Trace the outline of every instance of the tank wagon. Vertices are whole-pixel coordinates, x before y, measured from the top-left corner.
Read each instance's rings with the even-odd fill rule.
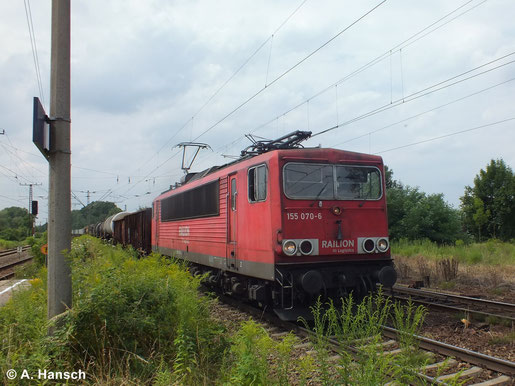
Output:
[[[113,238],[114,227],[115,221],[122,219],[131,213],[125,212],[120,212],[107,217],[104,221],[86,226],[83,230],[83,234],[88,234],[97,237],[109,240]],[[73,231],[75,232],[79,230]]]
[[[176,256],[192,263],[192,273],[208,273],[208,282],[224,291],[270,307],[284,320],[293,320],[307,313],[309,307],[318,296],[339,298],[351,292],[356,296],[363,295],[380,284],[389,287],[395,283],[396,275],[390,253],[387,223],[384,170],[382,159],[378,156],[333,149],[315,148],[301,148],[299,143],[310,136],[310,132],[297,131],[274,141],[256,142],[244,151],[240,160],[221,167],[213,167],[200,173],[186,175],[183,184],[163,193],[153,201],[151,219],[152,225],[151,242],[153,250],[165,255]]]

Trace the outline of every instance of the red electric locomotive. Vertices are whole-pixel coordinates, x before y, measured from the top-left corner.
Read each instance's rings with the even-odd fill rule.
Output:
[[[241,160],[219,167],[214,167],[200,173],[186,175],[184,184],[163,193],[154,200],[152,214],[152,249],[163,254],[182,258],[192,263],[192,272],[209,272],[208,282],[228,292],[244,297],[270,307],[283,319],[294,320],[300,315],[305,315],[310,305],[318,296],[339,298],[353,291],[355,295],[360,296],[375,288],[377,283],[390,287],[396,282],[396,275],[390,255],[388,234],[384,176],[382,159],[378,156],[332,149],[314,148],[300,148],[299,143],[310,136],[310,132],[297,131],[274,141],[256,142],[243,152]]]

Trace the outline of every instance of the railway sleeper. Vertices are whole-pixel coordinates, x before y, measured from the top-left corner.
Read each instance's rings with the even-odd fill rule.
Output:
[[[382,347],[384,348],[389,346],[393,346],[397,344],[398,342],[394,340],[387,340],[389,341],[375,343],[369,344],[365,344],[357,346],[354,346],[358,349],[362,349],[368,347]]]
[[[440,376],[435,379],[438,381],[443,381],[455,378],[462,378],[467,377],[472,379],[473,378],[477,377],[483,370],[482,368],[475,366],[473,366],[461,372],[453,373]]]
[[[511,384],[512,380],[509,376],[503,375],[502,376],[479,383],[477,383],[470,386],[498,386]]]
[[[456,365],[458,363],[455,359],[451,358],[450,358],[443,361],[424,366],[422,370],[426,371],[430,371],[439,369],[443,367],[444,368],[445,368]]]

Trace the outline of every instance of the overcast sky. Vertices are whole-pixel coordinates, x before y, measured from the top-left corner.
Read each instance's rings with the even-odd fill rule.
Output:
[[[88,199],[114,201],[121,209],[134,210],[151,205],[152,199],[182,177],[180,150],[172,148],[180,142],[193,140],[209,144],[214,151],[202,150],[192,169],[197,171],[231,161],[221,155],[237,155],[248,143],[245,133],[272,139],[298,129],[316,132],[334,128],[309,140],[305,145],[329,147],[381,155],[399,181],[428,193],[443,193],[446,201],[457,208],[465,185],[472,185],[474,176],[493,159],[503,158],[508,165],[515,167],[515,60],[515,2],[511,0],[359,0],[254,1],[246,0],[196,1],[76,0],[72,2],[72,209],[80,209]],[[49,112],[51,0],[1,1],[0,7],[0,133],[0,191],[0,209],[12,206],[28,207],[28,187],[20,184],[35,184],[34,197],[40,201],[39,224],[47,221],[48,164],[32,142],[32,97],[39,96]],[[42,87],[39,91],[27,18],[30,6]]]

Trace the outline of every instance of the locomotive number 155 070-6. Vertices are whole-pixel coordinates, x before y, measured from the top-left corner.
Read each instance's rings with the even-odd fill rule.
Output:
[[[297,212],[290,212],[292,213],[287,213],[287,219],[290,220],[322,220],[322,213],[304,212],[299,213]]]

